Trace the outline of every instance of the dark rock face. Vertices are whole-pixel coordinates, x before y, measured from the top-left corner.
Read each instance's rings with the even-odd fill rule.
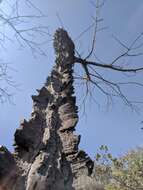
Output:
[[[33,102],[33,110],[29,121],[23,120],[20,124],[20,128],[17,129],[15,133],[15,152],[13,155],[4,148],[0,148],[0,188],[4,190],[73,190],[86,189],[85,186],[93,181],[91,177],[93,165],[92,160],[88,157],[84,151],[79,151],[78,147],[80,140],[80,136],[74,133],[76,124],[78,121],[78,107],[75,105],[76,99],[73,95],[74,91],[73,84],[73,77],[74,51],[74,45],[67,32],[62,29],[58,29],[54,36],[54,45],[56,57],[56,64],[53,69],[44,86],[38,91],[38,95],[32,96]]]

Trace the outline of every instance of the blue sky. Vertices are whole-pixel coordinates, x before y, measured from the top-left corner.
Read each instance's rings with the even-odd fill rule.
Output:
[[[80,146],[80,148],[84,149],[90,156],[94,157],[96,151],[100,145],[104,144],[108,145],[113,154],[119,156],[132,148],[143,145],[143,132],[140,128],[143,126],[139,122],[143,120],[142,108],[139,114],[133,112],[127,108],[119,101],[115,102],[115,105],[107,111],[105,107],[101,105],[103,100],[98,92],[94,96],[101,104],[100,110],[97,105],[92,102],[86,105],[86,113],[82,115],[82,109],[79,110],[80,120],[77,126],[77,133],[82,135]],[[12,149],[13,137],[15,129],[18,128],[20,120],[24,118],[29,119],[32,108],[32,104],[31,95],[36,94],[36,89],[42,87],[54,64],[54,55],[52,45],[50,40],[46,47],[47,57],[38,56],[35,60],[28,48],[20,50],[17,44],[7,43],[7,51],[2,53],[3,59],[11,62],[11,67],[17,71],[9,71],[13,78],[19,86],[19,90],[10,89],[13,94],[13,104],[7,103],[1,105],[0,116],[1,125],[0,126],[0,144],[7,146],[11,151]],[[143,16],[143,0],[122,0],[118,1],[112,0],[107,0],[105,6],[101,9],[101,14],[104,19],[103,26],[108,26],[107,30],[100,32],[97,37],[97,52],[101,59],[107,60],[122,51],[121,47],[111,38],[112,34],[116,35],[126,43],[128,43],[143,30],[142,20]],[[73,39],[75,39],[76,48],[85,56],[91,44],[91,32],[87,32],[81,39],[77,40],[78,35],[92,23],[92,16],[95,15],[95,9],[88,0],[49,0],[41,2],[40,0],[34,1],[37,5],[48,17],[43,21],[45,25],[49,27],[50,34],[53,34],[56,29],[62,25],[57,16],[58,13],[63,23],[62,24],[69,33]],[[143,97],[143,90],[139,91],[134,91],[131,87],[126,94],[130,95],[133,94],[140,97]],[[142,64],[142,57],[132,61],[137,61],[137,64]],[[80,96],[83,92],[82,88],[81,90],[76,90]],[[79,97],[78,98],[77,104],[80,105]],[[10,31],[7,31],[9,35],[11,35]],[[2,8],[6,9],[6,6]],[[28,12],[30,10],[24,10]]]

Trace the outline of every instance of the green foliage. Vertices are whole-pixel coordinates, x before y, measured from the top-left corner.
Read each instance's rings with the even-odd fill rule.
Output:
[[[108,190],[143,190],[143,148],[138,148],[129,152],[125,155],[120,158],[114,158],[111,153],[110,155],[108,148],[107,147],[102,145],[99,150],[99,151],[96,155],[94,171],[94,175],[95,180],[102,184],[104,184],[105,189]]]

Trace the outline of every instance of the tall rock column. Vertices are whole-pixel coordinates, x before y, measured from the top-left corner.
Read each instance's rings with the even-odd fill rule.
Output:
[[[76,99],[73,95],[74,91],[73,84],[74,47],[74,44],[68,35],[66,31],[62,29],[58,29],[55,33],[54,38],[54,46],[56,58],[56,64],[53,69],[44,86],[38,91],[38,95],[32,96],[33,102],[33,108],[30,120],[29,121],[23,120],[20,124],[20,128],[17,129],[15,133],[15,151],[12,155],[8,150],[3,147],[0,151],[0,188],[3,190],[78,190],[85,189],[86,183],[92,183],[91,172],[92,174],[93,163],[84,151],[79,151],[78,147],[80,140],[80,136],[74,133],[75,127],[78,121],[78,109],[76,105]]]

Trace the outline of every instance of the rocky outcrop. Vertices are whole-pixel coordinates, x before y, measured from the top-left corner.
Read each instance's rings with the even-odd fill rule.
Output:
[[[12,155],[6,148],[2,147],[0,149],[0,185],[1,189],[10,190],[77,190],[86,189],[86,186],[92,184],[93,181],[91,177],[93,166],[93,162],[84,151],[78,150],[78,146],[80,141],[80,135],[75,134],[75,127],[78,121],[78,108],[76,105],[76,98],[72,95],[74,94],[73,79],[74,51],[74,45],[67,32],[62,29],[58,29],[54,36],[54,46],[56,58],[56,64],[53,69],[44,86],[39,91],[37,89],[38,95],[32,96],[33,102],[33,110],[29,121],[24,120],[20,122],[20,126],[15,133],[15,151]]]

